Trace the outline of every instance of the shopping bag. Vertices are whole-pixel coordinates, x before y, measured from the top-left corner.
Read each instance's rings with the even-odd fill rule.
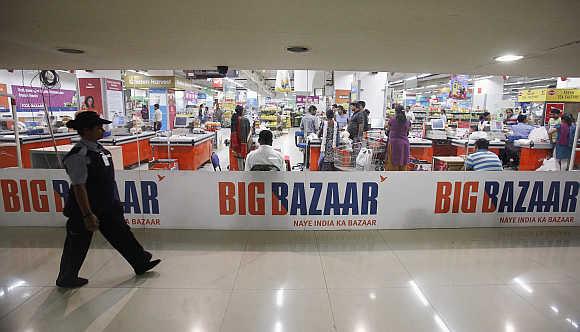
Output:
[[[361,148],[358,155],[357,154],[356,162],[357,168],[364,170],[371,170],[372,158],[372,150],[367,148]]]

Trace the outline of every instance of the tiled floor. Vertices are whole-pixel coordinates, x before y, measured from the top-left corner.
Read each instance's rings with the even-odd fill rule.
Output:
[[[490,331],[579,331],[580,318],[580,229],[567,228],[416,230],[348,232],[208,231],[178,230],[134,230],[143,245],[164,261],[155,270],[136,278],[127,264],[100,236],[96,236],[81,274],[91,280],[87,286],[77,290],[63,291],[52,286],[57,272],[64,231],[59,228],[1,228],[0,233],[0,331],[195,331],[271,331],[275,332],[330,331],[366,332],[375,331],[451,331],[455,332]]]

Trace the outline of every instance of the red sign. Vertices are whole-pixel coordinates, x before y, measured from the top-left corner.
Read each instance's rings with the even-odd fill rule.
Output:
[[[212,80],[212,88],[221,89],[223,89],[223,79],[219,78],[215,78],[213,79]]]
[[[122,81],[118,80],[106,79],[106,88],[107,90],[116,91],[121,91],[123,90]]]
[[[81,103],[81,110],[95,111],[100,114],[103,114],[103,105],[101,85],[101,79],[97,78],[79,78],[79,88],[80,96],[79,100]]]
[[[8,97],[4,96],[0,96],[0,112],[7,112],[11,109],[10,108]],[[0,95],[7,95],[7,86],[4,84],[0,84]]]

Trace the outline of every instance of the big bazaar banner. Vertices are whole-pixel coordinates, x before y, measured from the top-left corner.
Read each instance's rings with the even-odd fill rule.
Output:
[[[444,228],[526,226],[577,226],[579,217],[578,208],[579,178],[575,172],[504,172],[500,173],[452,172],[353,172],[347,177],[338,172],[234,172],[222,173],[154,171],[118,171],[117,180],[120,196],[124,203],[126,222],[132,226],[139,227],[184,229],[258,229],[303,230]],[[0,171],[0,188],[2,192],[0,226],[63,226],[65,222],[62,211],[69,187],[66,175],[62,170],[6,169]]]

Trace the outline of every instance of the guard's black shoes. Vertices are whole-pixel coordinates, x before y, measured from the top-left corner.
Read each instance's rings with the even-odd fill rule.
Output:
[[[135,272],[137,275],[141,275],[152,269],[156,266],[161,262],[161,259],[155,259],[157,260],[153,260],[146,263],[144,265],[137,269],[135,269]]]
[[[77,277],[76,279],[66,280],[57,280],[56,283],[57,286],[63,288],[76,288],[81,287],[87,284],[88,283],[88,279]]]

